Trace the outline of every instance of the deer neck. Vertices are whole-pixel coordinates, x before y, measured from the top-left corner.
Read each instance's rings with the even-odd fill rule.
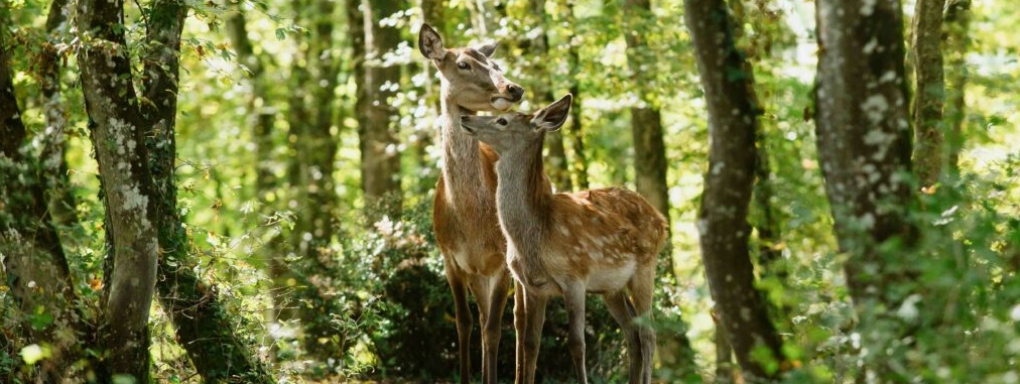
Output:
[[[551,187],[545,179],[542,158],[542,147],[543,141],[540,137],[523,148],[516,148],[501,155],[496,167],[498,182],[496,197],[498,215],[500,224],[510,241],[510,249],[527,263],[537,267],[540,245],[548,226],[549,208],[552,195]]]
[[[443,164],[442,174],[447,186],[446,192],[448,201],[455,205],[468,199],[476,201],[491,201],[491,192],[485,193],[485,188],[479,188],[483,183],[484,177],[479,150],[479,144],[477,140],[463,132],[461,128],[461,115],[473,115],[477,112],[465,109],[457,104],[444,82],[442,104],[442,112],[445,117],[442,129],[443,151]]]

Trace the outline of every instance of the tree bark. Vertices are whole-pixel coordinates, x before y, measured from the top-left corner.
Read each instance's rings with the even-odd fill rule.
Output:
[[[902,11],[900,1],[822,0],[816,3],[820,52],[816,92],[816,114],[817,144],[840,250],[850,255],[845,265],[847,281],[863,331],[862,346],[868,350],[885,352],[871,355],[865,363],[887,382],[907,382],[913,374],[899,369],[908,369],[904,350],[910,348],[909,336],[915,331],[906,322],[892,314],[916,289],[910,250],[917,240],[917,229],[906,218],[906,209],[915,204],[916,195],[900,175],[911,170],[911,135],[907,103],[908,97],[905,79]]]
[[[363,57],[361,76],[357,78],[358,97],[357,108],[361,157],[361,178],[367,217],[372,224],[383,216],[397,217],[401,211],[402,199],[400,176],[399,131],[395,116],[397,112],[388,102],[395,94],[394,87],[382,87],[387,84],[399,84],[400,68],[395,64],[386,62],[383,55],[397,47],[401,40],[399,29],[393,26],[382,26],[379,21],[402,9],[401,1],[362,0],[361,17],[350,18],[352,26],[358,19],[363,21],[361,32],[352,27],[352,34],[362,32],[363,36],[355,36],[352,40],[356,45],[360,39],[365,44],[362,52],[355,51],[355,61]],[[349,14],[355,12],[349,7]]]
[[[10,58],[10,47],[6,44],[7,16],[0,16],[0,254],[6,255],[3,259],[9,285],[18,308],[22,329],[29,343],[50,349],[52,357],[41,362],[38,379],[42,382],[60,382],[68,366],[75,361],[79,341],[77,332],[82,331],[81,323],[83,319],[74,311],[77,300],[67,262],[57,233],[49,216],[44,189],[48,169],[35,164],[23,148],[27,136],[13,88],[13,69]]]
[[[948,173],[955,176],[959,174],[959,154],[964,143],[962,131],[966,116],[965,89],[968,77],[968,72],[965,58],[970,45],[970,39],[968,34],[970,19],[970,0],[949,0],[944,17],[942,37],[944,41],[944,48],[946,62],[945,69],[946,95],[944,114],[946,123],[945,136]]]
[[[498,14],[502,6],[505,10],[505,4],[494,4],[491,11],[487,5],[491,2],[483,0],[467,0],[466,2],[469,13],[470,22],[472,26],[475,36],[490,36],[494,34],[498,28]]]
[[[549,79],[552,73],[546,63],[549,59],[549,54],[545,0],[528,0],[526,9],[520,22],[521,30],[517,32],[522,38],[517,41],[517,45],[521,48],[522,66],[520,70],[530,74],[526,89],[532,94],[531,103],[536,110],[553,102],[557,98],[553,94]],[[557,191],[571,191],[573,187],[570,177],[566,155],[563,133],[557,131],[546,135],[546,156],[547,174]],[[534,30],[540,30],[535,34]]]
[[[726,4],[721,0],[705,1],[685,0],[685,20],[693,41],[709,114],[710,147],[709,163],[698,221],[703,261],[711,292],[737,360],[746,376],[761,379],[775,379],[778,375],[778,363],[783,362],[782,341],[768,315],[765,300],[756,288],[748,241],[751,229],[746,219],[754,181],[756,157],[755,140],[760,110],[753,92],[753,75],[750,66],[734,45],[733,31]],[[775,364],[769,364],[751,356],[757,346],[767,348]]]
[[[935,184],[940,176],[945,158],[944,136],[942,126],[943,108],[945,100],[945,86],[941,43],[943,12],[946,0],[917,0],[915,9],[913,51],[915,78],[916,83],[913,116],[913,124],[915,128],[915,143],[913,157],[919,184],[925,187]]]
[[[630,74],[630,79],[639,97],[639,104],[630,108],[631,120],[631,130],[634,148],[634,167],[637,191],[670,222],[668,187],[666,183],[668,164],[667,165],[660,110],[651,96],[652,88],[647,85],[655,82],[654,70],[650,69],[657,61],[644,39],[645,33],[655,25],[649,0],[625,0],[623,18],[625,24],[623,32],[627,46],[626,53]],[[678,372],[681,378],[696,374],[695,353],[684,331],[661,335],[660,344],[669,348],[659,348],[660,360]],[[668,243],[662,253],[669,261],[668,266],[662,266],[658,268],[660,275],[665,271],[675,282],[675,269],[671,243]],[[683,322],[681,317],[676,321]]]
[[[43,150],[41,157],[49,179],[46,190],[50,214],[55,223],[62,225],[77,223],[76,200],[71,192],[71,187],[68,175],[68,167],[65,155],[66,144],[65,134],[68,113],[63,103],[61,80],[61,58],[58,54],[56,46],[61,40],[61,36],[67,33],[67,16],[70,11],[67,0],[54,0],[51,4],[45,25],[48,41],[41,50],[37,66],[37,73],[40,83],[46,128],[40,135],[43,139]]]
[[[448,0],[421,0],[421,7],[424,21],[431,26],[445,38],[453,37],[447,30],[448,24],[446,20],[447,16],[446,9],[448,5]],[[423,130],[416,131],[417,142],[415,143],[416,157],[419,161],[419,169],[436,169],[436,165],[428,155],[428,148],[434,145],[436,134],[438,130],[438,125],[434,125]],[[442,103],[440,99],[440,88],[437,81],[426,81],[424,85],[424,96],[428,104],[433,106],[433,116],[438,120],[442,115]],[[430,172],[428,176],[417,181],[410,190],[414,195],[427,196],[435,185],[438,173]],[[432,65],[424,65],[420,67],[428,79],[434,79],[437,69]]]
[[[145,87],[145,99],[150,101],[142,106],[142,111],[150,129],[146,145],[158,202],[159,244],[162,254],[159,260],[156,285],[161,303],[175,327],[177,341],[186,351],[197,372],[208,382],[220,382],[240,378],[253,383],[270,383],[274,380],[255,358],[250,346],[236,336],[236,329],[222,305],[214,288],[199,279],[193,268],[196,263],[187,256],[193,251],[177,207],[175,124],[179,75],[181,33],[188,10],[184,4],[173,0],[158,0],[153,3],[148,19],[146,38],[152,48],[143,52],[145,65],[142,81]]]
[[[786,288],[789,274],[785,266],[779,263],[782,259],[782,251],[779,246],[782,241],[782,225],[774,207],[771,171],[766,140],[759,127],[759,131],[756,138],[755,184],[752,195],[753,202],[758,214],[757,221],[754,225],[758,239],[757,251],[759,263],[764,275],[775,279]],[[775,313],[783,318],[788,318],[791,308],[785,304],[775,304],[769,301],[768,304]]]
[[[666,160],[660,111],[648,96],[651,91],[646,85],[654,81],[655,71],[650,68],[656,62],[643,37],[646,29],[652,25],[652,16],[649,0],[626,0],[624,7],[624,20],[633,23],[623,29],[627,46],[627,60],[632,74],[631,79],[639,95],[640,104],[631,108],[631,124],[635,153],[634,165],[637,191],[654,206],[670,221],[669,210],[668,187],[666,181],[668,167]]]
[[[590,189],[588,177],[588,161],[584,138],[584,129],[580,85],[581,62],[577,45],[575,41],[574,29],[571,29],[570,41],[568,52],[570,67],[570,92],[573,96],[573,106],[571,110],[571,126],[567,131],[570,135],[573,153],[573,160],[571,164],[571,172],[574,177],[574,183],[580,191]],[[575,0],[566,0],[566,16],[569,25],[573,25],[576,20],[574,13]]]
[[[733,350],[729,343],[729,338],[726,332],[726,327],[719,318],[718,314],[713,310],[712,318],[715,326],[715,331],[713,337],[716,348],[715,384],[732,384],[737,382],[733,365]]]
[[[83,0],[79,4],[77,15],[80,30],[89,33],[90,39],[85,42],[78,55],[87,112],[94,125],[91,132],[102,183],[105,189],[105,200],[113,243],[113,266],[106,300],[101,305],[103,312],[101,341],[108,353],[107,361],[111,374],[127,374],[142,382],[149,382],[149,364],[147,320],[154,292],[158,257],[158,199],[145,148],[146,135],[151,128],[142,116],[131,77],[131,65],[124,35],[122,1]]]

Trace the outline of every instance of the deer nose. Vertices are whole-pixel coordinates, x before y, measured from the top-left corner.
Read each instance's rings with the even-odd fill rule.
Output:
[[[520,101],[522,98],[524,93],[524,89],[520,86],[515,84],[508,85],[508,91],[511,97],[511,101],[516,102]]]

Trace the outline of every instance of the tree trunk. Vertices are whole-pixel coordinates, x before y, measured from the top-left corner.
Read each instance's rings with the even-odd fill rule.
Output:
[[[766,347],[775,363],[783,362],[782,341],[768,316],[765,300],[756,288],[748,241],[751,229],[747,221],[747,216],[754,179],[756,156],[755,140],[760,110],[753,92],[753,76],[750,66],[734,45],[733,31],[725,2],[721,0],[707,1],[685,0],[685,20],[693,41],[708,109],[710,138],[709,164],[699,215],[699,223],[702,258],[713,299],[738,362],[746,375],[761,379],[773,379],[780,373],[752,355],[757,347]]]
[[[80,30],[92,32],[92,39],[79,51],[78,60],[81,68],[82,86],[89,118],[95,123],[91,132],[102,183],[105,189],[105,200],[113,243],[113,266],[106,300],[100,305],[103,310],[101,341],[108,353],[107,360],[111,374],[127,374],[142,382],[149,382],[149,364],[147,320],[154,292],[158,257],[158,200],[144,144],[151,128],[142,116],[131,77],[131,65],[123,27],[123,4],[122,0],[106,1],[84,0],[79,3],[77,15]]]
[[[395,88],[382,85],[399,83],[400,69],[396,64],[385,62],[384,54],[395,49],[401,41],[399,29],[394,26],[381,26],[379,21],[403,9],[400,1],[362,0],[361,19],[363,23],[362,36],[357,36],[351,40],[356,44],[363,38],[364,47],[362,52],[355,51],[355,60],[362,58],[357,54],[364,53],[362,75],[357,78],[358,88],[357,108],[361,156],[361,178],[367,217],[372,224],[384,215],[399,217],[402,203],[400,176],[399,129],[396,119],[396,111],[388,102],[395,94]],[[351,17],[351,25],[355,24],[359,17]],[[360,32],[352,27],[352,34]]]
[[[49,43],[42,47],[37,66],[37,73],[40,80],[40,90],[42,95],[46,129],[41,135],[43,143],[43,151],[41,155],[46,172],[49,177],[49,188],[46,188],[48,205],[51,217],[57,224],[68,225],[78,222],[75,199],[72,193],[68,173],[68,166],[64,154],[67,145],[65,135],[68,114],[62,99],[60,58],[56,47],[62,36],[67,33],[65,22],[70,11],[67,0],[54,0],[51,4],[45,26]]]
[[[754,208],[758,213],[754,227],[757,232],[758,242],[757,248],[758,254],[758,261],[764,276],[773,278],[784,287],[788,286],[788,272],[785,265],[779,263],[782,259],[782,251],[780,247],[782,240],[782,225],[774,207],[771,172],[766,139],[760,130],[756,136],[755,184],[752,195]],[[768,301],[768,304],[775,314],[788,321],[788,316],[792,308],[783,303],[777,304]]]
[[[635,182],[637,191],[670,222],[668,187],[666,183],[668,165],[667,165],[660,111],[650,96],[651,89],[648,85],[655,81],[654,71],[648,67],[657,61],[643,38],[645,32],[655,25],[649,0],[625,0],[623,17],[626,24],[623,31],[627,46],[626,54],[632,82],[640,100],[639,105],[630,108],[631,120],[631,129],[635,155],[634,160]],[[659,349],[660,359],[664,364],[679,372],[679,377],[685,377],[696,374],[695,353],[688,338],[684,332],[661,334],[660,345],[669,347]],[[660,277],[663,271],[670,276],[667,281],[675,281],[675,265],[672,256],[672,245],[669,241],[661,254],[668,258],[669,263],[658,268]],[[683,322],[681,317],[676,321]]]
[[[32,157],[23,150],[27,136],[13,88],[13,70],[6,41],[7,21],[6,16],[0,16],[0,248],[9,285],[18,308],[27,342],[50,349],[52,357],[42,362],[38,380],[42,382],[60,382],[69,365],[75,361],[79,342],[77,332],[82,330],[82,318],[74,311],[77,301],[65,256],[57,233],[50,218],[45,198],[45,179],[51,176],[43,173],[51,169],[33,164]]]
[[[636,183],[637,190],[665,216],[669,217],[668,187],[666,183],[667,164],[665,156],[665,148],[662,130],[660,110],[657,108],[631,107],[631,123],[635,154],[634,162]]]
[[[195,261],[189,260],[190,242],[178,212],[175,173],[176,144],[175,125],[179,72],[180,37],[187,11],[184,5],[171,0],[154,1],[148,20],[146,39],[157,48],[144,52],[146,65],[142,81],[145,86],[145,98],[151,102],[141,108],[152,130],[146,135],[153,139],[146,142],[158,203],[159,243],[162,253],[157,270],[158,278],[156,285],[161,303],[175,327],[178,344],[185,349],[197,372],[208,382],[220,382],[244,376],[246,382],[271,383],[273,379],[255,358],[250,346],[237,337],[236,328],[221,304],[215,289],[199,279],[193,268]]]
[[[498,21],[500,7],[505,8],[505,4],[495,3],[492,10],[486,5],[491,2],[484,0],[466,0],[470,20],[475,36],[491,36],[495,33],[499,26]]]
[[[959,174],[959,154],[964,143],[962,131],[966,115],[965,101],[964,97],[968,74],[965,58],[970,45],[968,32],[970,20],[970,0],[950,0],[945,13],[942,34],[946,56],[945,74],[946,92],[944,115],[946,119],[945,140],[947,144],[946,152],[948,172],[955,176]]]
[[[553,102],[556,98],[553,94],[549,79],[552,73],[546,63],[549,58],[548,37],[546,27],[548,25],[545,8],[546,0],[528,0],[526,9],[520,22],[521,30],[516,32],[523,38],[517,40],[517,44],[521,49],[521,71],[529,74],[529,80],[525,87],[533,96],[530,101],[536,110]],[[572,186],[565,150],[563,133],[558,131],[547,134],[546,139],[546,151],[545,159],[547,167],[547,174],[557,191],[572,191]],[[530,32],[536,29],[540,30],[539,34]]]
[[[941,43],[943,10],[946,0],[917,0],[915,9],[914,26],[913,53],[916,85],[913,114],[913,124],[915,128],[915,143],[913,157],[919,184],[924,187],[933,185],[937,182],[941,173],[945,153],[942,123],[945,88]]]
[[[626,0],[624,8],[624,20],[636,23],[626,27],[624,33],[627,44],[627,59],[636,89],[639,94],[640,104],[631,108],[631,123],[635,154],[634,165],[637,191],[643,196],[669,220],[669,210],[668,187],[666,182],[667,166],[660,111],[648,96],[650,89],[645,86],[654,80],[654,71],[651,67],[656,61],[643,39],[644,33],[652,24],[652,16],[649,0]]]
[[[716,348],[715,384],[732,384],[737,382],[732,362],[733,356],[733,350],[729,343],[729,338],[726,332],[726,327],[719,318],[717,311],[713,310],[712,317],[715,331],[713,337]]]
[[[917,240],[917,230],[906,218],[906,209],[916,203],[912,188],[899,176],[911,169],[910,129],[903,55],[902,9],[898,1],[822,0],[817,3],[818,34],[820,50],[816,94],[816,112],[817,144],[840,249],[849,255],[845,265],[848,286],[859,318],[864,349],[886,352],[872,355],[867,362],[884,381],[905,383],[913,374],[899,371],[896,367],[906,367],[905,352],[913,344],[904,340],[915,331],[889,311],[898,308],[916,289],[910,250]],[[897,247],[881,246],[889,240],[899,242]]]
[[[424,21],[434,28],[444,38],[452,37],[447,30],[447,15],[445,11],[448,6],[448,0],[422,0],[421,7]],[[428,148],[434,145],[436,134],[438,130],[438,125],[434,125],[414,133],[418,140],[415,144],[416,157],[419,161],[419,169],[436,169],[436,164],[429,159]],[[425,81],[424,86],[424,96],[428,104],[432,105],[435,118],[439,119],[442,114],[442,107],[440,97],[440,88],[437,81]],[[428,177],[418,180],[410,191],[417,196],[428,196],[430,190],[435,187],[437,173],[431,171]],[[436,68],[432,65],[424,65],[420,67],[428,79],[435,79]]]
[[[588,162],[584,139],[584,131],[580,84],[581,63],[573,29],[571,29],[570,42],[568,52],[570,67],[570,92],[573,96],[573,106],[571,110],[571,127],[566,131],[570,134],[573,153],[573,159],[571,169],[574,179],[574,183],[580,191],[590,189],[588,177]],[[566,0],[566,17],[569,25],[573,25],[576,20],[574,13],[575,0]]]

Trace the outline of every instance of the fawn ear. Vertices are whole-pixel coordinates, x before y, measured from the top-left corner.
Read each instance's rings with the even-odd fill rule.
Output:
[[[420,52],[427,58],[434,60],[442,60],[445,56],[446,52],[441,38],[437,32],[429,24],[423,24],[420,31],[418,44]]]
[[[492,42],[494,43],[488,43],[477,48],[476,49],[487,57],[491,57],[493,55],[497,48],[497,43]]]
[[[536,113],[531,121],[536,127],[536,129],[543,129],[547,131],[555,131],[560,129],[567,119],[572,103],[572,95],[568,94],[565,96]]]

